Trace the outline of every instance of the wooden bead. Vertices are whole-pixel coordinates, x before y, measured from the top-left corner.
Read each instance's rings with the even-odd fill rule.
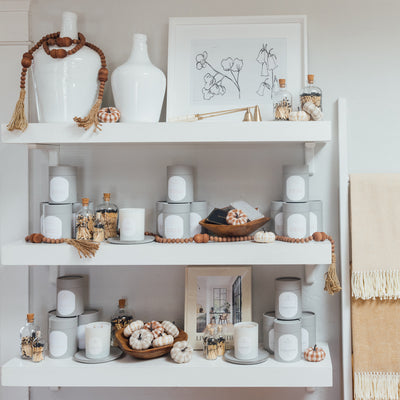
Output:
[[[108,69],[103,67],[102,69],[101,67],[98,73],[98,80],[101,82],[106,82],[108,79]]]
[[[300,243],[300,239],[298,237],[296,240],[296,243]]]
[[[50,46],[54,46],[56,44],[56,40],[53,38],[51,38],[47,40],[47,45]]]
[[[70,47],[72,44],[72,39],[68,37],[58,37],[56,40],[56,42],[57,46],[62,47]]]
[[[224,236],[222,239],[223,242],[226,242],[227,240],[226,236],[225,238]]]
[[[32,59],[28,58],[24,56],[22,59],[21,64],[24,68],[28,68],[30,67],[32,63]]]
[[[185,240],[185,243],[188,243],[189,241],[189,239],[187,237]]]
[[[57,58],[61,59],[67,57],[67,51],[64,49],[58,49],[56,50],[57,56]]]
[[[305,241],[305,239],[303,237],[301,240],[301,243],[304,243]]]
[[[57,49],[52,49],[51,51],[50,49],[50,53],[49,55],[53,58],[57,58]]]
[[[62,239],[64,238],[60,239],[60,243],[64,243],[64,239]]]
[[[210,236],[207,234],[203,234],[203,243],[208,243],[210,239]]]
[[[162,243],[166,243],[169,241],[165,238],[163,238],[162,241]]]
[[[324,232],[321,232],[321,241],[322,241],[326,240],[327,236],[328,235]]]
[[[55,244],[56,240],[55,239],[51,239],[51,243],[54,244]]]
[[[196,234],[194,237],[194,241],[197,243],[203,243],[203,235],[201,234]]]

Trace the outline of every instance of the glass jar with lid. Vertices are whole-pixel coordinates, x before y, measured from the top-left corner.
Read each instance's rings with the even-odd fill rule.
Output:
[[[301,108],[303,109],[304,104],[308,102],[311,102],[322,111],[322,90],[318,87],[314,85],[314,75],[310,74],[306,77],[308,77],[308,82],[307,86],[303,89],[300,95]]]
[[[118,300],[118,308],[113,314],[111,318],[111,346],[118,346],[118,343],[115,337],[115,332],[122,328],[124,328],[128,325],[134,320],[134,316],[133,312],[126,307],[126,299],[123,298]]]
[[[96,242],[103,242],[105,239],[105,231],[103,223],[102,213],[100,212],[96,212],[95,222],[94,223],[94,227],[93,240]]]
[[[94,217],[92,212],[89,207],[89,198],[82,198],[82,207],[79,211],[76,218],[76,239],[81,240],[93,240],[94,224]]]
[[[34,320],[34,314],[32,313],[27,314],[26,323],[20,330],[20,352],[21,358],[26,359],[32,359],[33,351],[33,342],[36,337],[37,332],[41,329],[35,325]]]
[[[274,120],[289,120],[289,115],[292,110],[292,96],[290,92],[286,88],[286,79],[279,79],[279,89],[272,92],[272,98],[274,114]]]
[[[118,236],[118,231],[117,233],[118,225],[118,206],[112,203],[111,202],[111,193],[104,193],[103,198],[104,202],[96,207],[96,216],[99,212],[101,217],[101,222],[104,227],[104,236],[105,240],[109,238],[114,238]]]

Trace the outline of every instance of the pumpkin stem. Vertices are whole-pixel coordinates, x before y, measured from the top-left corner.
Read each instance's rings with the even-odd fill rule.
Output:
[[[316,351],[317,345],[315,343],[313,350],[314,351]]]
[[[140,332],[138,339],[138,340],[142,340],[142,335]]]
[[[188,348],[186,347],[181,350],[183,352]]]

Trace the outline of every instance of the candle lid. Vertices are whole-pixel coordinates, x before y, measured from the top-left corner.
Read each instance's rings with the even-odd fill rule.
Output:
[[[271,312],[267,312],[262,315],[267,318],[271,318],[275,319],[275,312],[273,311],[269,311]]]
[[[163,210],[164,204],[168,204],[167,203],[166,201],[157,201],[156,204],[156,208],[157,212],[162,212]]]
[[[301,288],[301,279],[296,277],[281,277],[276,279],[275,280],[275,286],[276,290],[284,290],[282,289],[289,290],[300,290]]]
[[[52,204],[46,203],[48,204],[44,204],[44,206],[45,214],[51,212],[55,212],[59,214],[71,214],[72,212],[72,205],[71,203],[67,204]]]
[[[196,202],[192,202],[190,206],[190,211],[193,212],[199,211],[203,211],[207,212],[207,201],[194,201]]]
[[[100,317],[100,311],[98,310],[85,310],[84,313],[78,316],[78,325],[85,325],[94,322],[98,321]]]
[[[182,165],[174,165],[170,166],[167,166],[167,173],[168,175],[179,174],[193,174],[193,172],[194,168],[192,166]]]
[[[307,202],[289,203],[289,202],[283,204],[283,212],[308,212],[309,210],[309,203]]]
[[[310,211],[318,211],[322,210],[322,201],[320,200],[311,200],[308,202]]]
[[[283,202],[281,201],[272,201],[271,204],[271,210],[280,210],[282,207],[283,206]]]
[[[55,176],[59,175],[64,176],[75,176],[76,174],[76,167],[65,165],[60,165],[56,166],[50,166],[49,169],[49,175],[51,176]]]
[[[301,326],[301,321],[300,319],[288,320],[283,320],[275,319],[274,324],[274,329],[275,331],[284,332],[293,332],[293,330],[300,330]]]
[[[315,325],[315,313],[310,311],[303,311],[301,320],[302,322],[302,326],[308,326]]]
[[[283,165],[283,173],[286,174],[309,174],[309,167],[306,165]]]
[[[58,317],[55,315],[55,311],[50,311],[49,314],[49,329],[57,330],[58,329],[76,329],[78,325],[78,317]]]
[[[190,209],[191,203],[166,203],[165,205],[164,203],[163,212],[166,213],[189,213],[190,211]]]
[[[62,276],[57,278],[57,288],[60,289],[68,289],[85,286],[87,283],[87,279],[85,276],[75,275],[71,275],[69,276]]]

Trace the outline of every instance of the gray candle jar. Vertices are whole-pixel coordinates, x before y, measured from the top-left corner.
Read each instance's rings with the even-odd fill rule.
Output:
[[[100,311],[98,310],[85,310],[83,314],[79,315],[78,320],[77,334],[78,346],[78,350],[82,350],[86,348],[85,337],[85,329],[87,324],[100,321]]]
[[[324,231],[323,226],[323,215],[322,208],[323,210],[322,201],[318,200],[310,200],[308,204],[309,204],[309,221],[310,229],[309,234],[311,235],[315,232],[322,232]]]
[[[208,213],[208,206],[206,201],[195,201],[197,202],[192,202],[190,208],[190,236],[193,236],[202,232],[202,228],[199,224],[199,222],[207,217]]]
[[[62,359],[71,357],[77,352],[77,335],[78,319],[77,317],[65,318],[57,317],[54,312],[49,312],[49,358]]]
[[[275,280],[275,318],[282,320],[289,320],[300,319],[302,315],[302,302],[301,279],[296,277],[280,277]]]
[[[167,166],[167,203],[189,203],[194,201],[193,167],[182,165],[176,165],[172,166]]]
[[[281,201],[272,201],[271,204],[271,212],[270,212],[273,225],[273,231],[274,231],[276,235],[282,235],[284,234],[283,229],[283,202]]]
[[[41,223],[42,231],[43,235],[47,237],[52,239],[71,238],[72,205],[73,204],[51,204],[45,203],[42,205],[43,209],[43,218],[41,218]]]
[[[309,170],[307,165],[296,166],[292,165],[283,165],[283,195],[282,197],[284,202],[304,202],[308,201],[309,197]]]
[[[301,320],[302,342],[302,351],[304,352],[307,348],[312,347],[316,344],[316,317],[314,312],[308,311],[303,311]]]
[[[58,166],[49,166],[49,203],[60,204],[73,203],[77,201],[77,188],[76,167],[64,165]]]
[[[156,215],[156,233],[161,236],[163,237],[164,236],[164,232],[163,223],[164,225],[163,218],[163,210],[164,204],[167,204],[167,202],[163,201],[158,201],[157,200],[155,209]]]
[[[299,361],[301,358],[301,321],[299,320],[284,321],[276,319],[274,322],[274,357],[276,361],[289,363]]]
[[[59,317],[72,317],[80,315],[84,312],[84,305],[86,297],[87,287],[87,276],[70,275],[70,276],[57,277],[57,298],[56,315]]]
[[[274,354],[274,330],[275,312],[271,311],[273,312],[268,312],[263,314],[263,343],[264,349],[268,351],[269,353]]]
[[[309,226],[309,203],[283,203],[283,219],[284,235],[293,238],[298,238],[300,239],[308,237],[310,229]]]
[[[167,203],[169,204],[164,204],[163,210],[164,232],[164,237],[168,239],[173,239],[190,238],[190,203],[180,204],[171,204]]]

